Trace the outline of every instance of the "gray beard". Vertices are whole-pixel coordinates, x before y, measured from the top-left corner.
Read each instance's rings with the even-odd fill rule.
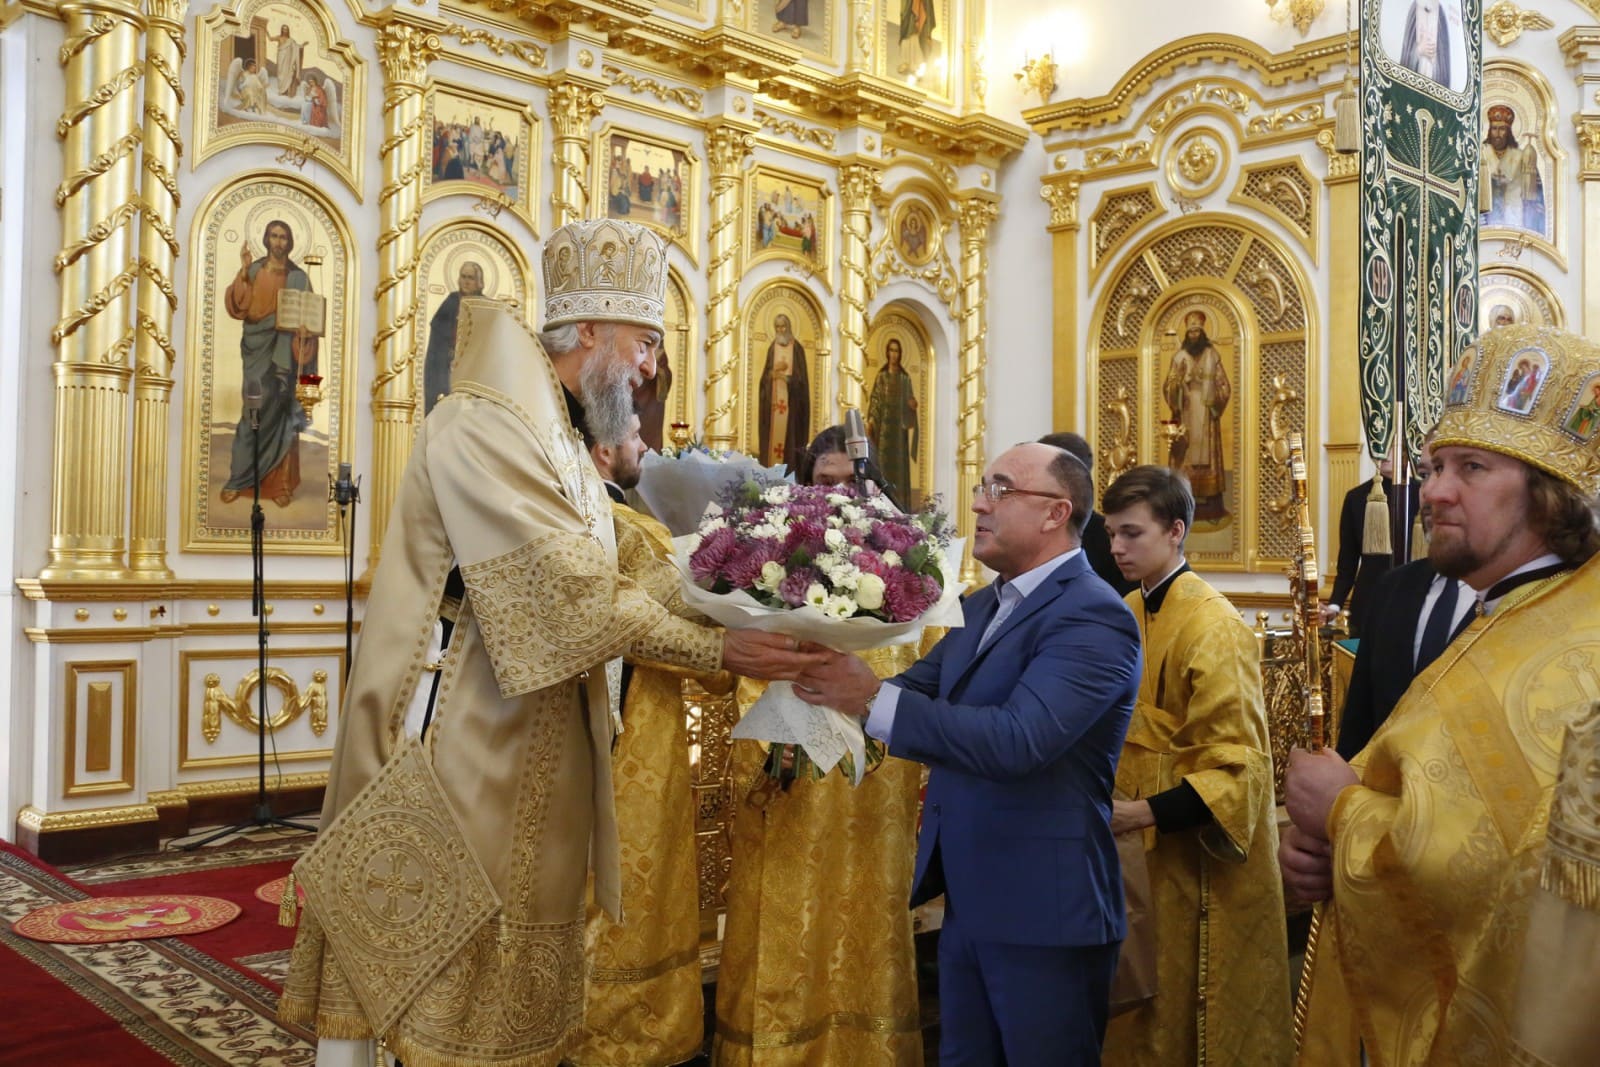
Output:
[[[589,433],[596,442],[610,446],[618,445],[628,437],[634,412],[633,393],[630,384],[631,368],[618,357],[614,337],[585,364],[580,374],[578,396],[583,405]]]

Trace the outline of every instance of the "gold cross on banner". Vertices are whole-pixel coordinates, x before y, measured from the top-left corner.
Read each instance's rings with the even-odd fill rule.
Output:
[[[1437,120],[1427,108],[1418,108],[1414,115],[1419,135],[1419,157],[1416,165],[1387,156],[1386,164],[1390,179],[1416,187],[1419,198],[1419,231],[1416,238],[1416,246],[1418,269],[1415,276],[1417,316],[1415,328],[1417,361],[1425,359],[1432,308],[1427,296],[1430,276],[1431,243],[1430,218],[1432,199],[1439,196],[1459,211],[1465,211],[1466,184],[1462,176],[1448,182],[1431,170],[1431,137]],[[1396,248],[1396,258],[1400,258],[1403,249]],[[1443,288],[1450,290],[1455,287],[1451,283]],[[1447,343],[1445,354],[1447,359],[1450,347]]]

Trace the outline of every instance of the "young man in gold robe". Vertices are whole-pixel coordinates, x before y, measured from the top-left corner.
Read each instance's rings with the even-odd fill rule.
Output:
[[[623,912],[633,920],[618,926],[592,905],[589,912],[587,942],[589,967],[583,1043],[569,1059],[578,1067],[663,1067],[684,1062],[701,1053],[705,1034],[705,1009],[699,953],[700,929],[694,803],[682,691],[683,678],[693,674],[671,664],[628,657],[621,682],[623,729],[612,752],[615,805],[621,858]],[[647,448],[640,435],[640,418],[635,414],[622,441],[589,440],[589,453],[612,501],[620,567],[670,604],[682,582],[671,560],[671,534],[659,521],[626,505],[624,492],[638,485],[641,459]],[[702,683],[727,692],[728,676],[697,675]]]
[[[1433,443],[1433,472],[1421,492],[1434,517],[1428,557],[1439,572],[1462,580],[1476,592],[1479,615],[1414,682],[1362,752],[1348,765],[1331,749],[1292,752],[1285,797],[1293,825],[1284,835],[1280,856],[1289,889],[1304,899],[1325,901],[1300,987],[1306,1013],[1299,1058],[1306,1065],[1354,1066],[1362,1052],[1372,1066],[1539,1063],[1514,1056],[1511,1043],[1518,975],[1530,933],[1530,905],[1539,882],[1563,736],[1568,726],[1587,715],[1600,685],[1600,533],[1595,512],[1600,456],[1595,435],[1578,436],[1565,425],[1600,373],[1600,347],[1560,330],[1517,325],[1488,332],[1460,361],[1473,357],[1465,391],[1445,407]],[[1529,406],[1507,384],[1518,359],[1539,359],[1548,369]],[[1594,973],[1589,959],[1553,981],[1582,981]]]
[[[1141,586],[1125,598],[1139,624],[1145,663],[1138,698],[1117,769],[1112,831],[1143,834],[1153,897],[1159,978],[1157,996],[1109,1021],[1102,1059],[1108,1065],[1286,1064],[1291,1054],[1284,903],[1278,867],[1273,771],[1256,638],[1227,599],[1189,569],[1183,550],[1195,503],[1184,476],[1162,466],[1140,466],[1120,476],[1104,493],[1102,504],[1113,557],[1125,578]]]
[[[462,302],[451,390],[423,423],[399,488],[344,699],[318,842],[296,867],[307,901],[279,1009],[285,1021],[316,1025],[321,1065],[372,1065],[371,1039],[380,1036],[408,1067],[554,1067],[580,1037],[584,981],[584,891],[592,856],[595,899],[620,922],[620,876],[611,777],[614,714],[606,664],[625,653],[699,669],[791,678],[815,658],[789,651],[786,639],[709,630],[681,618],[619,568],[610,505],[575,425],[630,418],[633,388],[652,375],[662,330],[666,270],[662,240],[641,226],[607,220],[572,223],[555,232],[545,248],[546,329],[537,337],[510,307],[477,297]],[[429,645],[444,613],[453,624],[441,658]],[[465,595],[447,604],[446,581],[458,567]],[[553,278],[552,262],[577,263]]]
[[[713,1063],[718,1067],[826,1067],[873,1064],[921,1067],[923,1058],[910,900],[921,773],[920,765],[888,755],[855,787],[837,770],[819,780],[781,766],[783,755],[752,741],[736,741],[732,758],[735,809],[731,833],[732,868],[726,894],[726,926],[718,978]],[[852,468],[841,426],[824,430],[809,446],[800,478],[809,484],[836,485],[851,482]],[[917,661],[920,647],[911,643],[863,654],[879,678],[894,677]],[[751,706],[764,688],[748,682],[740,684],[740,707]]]

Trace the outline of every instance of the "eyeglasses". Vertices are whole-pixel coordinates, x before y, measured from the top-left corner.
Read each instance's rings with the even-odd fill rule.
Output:
[[[973,486],[972,493],[975,502],[979,496],[986,496],[991,503],[997,504],[1008,496],[1017,495],[1037,497],[1050,500],[1068,500],[1066,496],[1024,489],[997,482],[982,482]]]

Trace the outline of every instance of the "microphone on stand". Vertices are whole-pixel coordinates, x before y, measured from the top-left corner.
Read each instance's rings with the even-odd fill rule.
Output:
[[[253,429],[259,429],[260,413],[263,401],[263,394],[261,382],[256,379],[247,379],[244,383],[242,389],[242,404],[245,412]]]
[[[339,506],[344,507],[359,500],[359,478],[352,480],[352,465],[348,462],[339,464],[338,471],[338,476],[332,487],[332,498]]]
[[[867,465],[869,454],[869,443],[863,419],[858,409],[846,409],[844,422],[846,451],[853,464],[857,490],[865,494],[868,490]]]

